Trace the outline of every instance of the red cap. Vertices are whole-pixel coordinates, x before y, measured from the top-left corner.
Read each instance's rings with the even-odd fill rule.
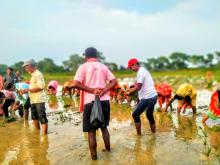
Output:
[[[130,69],[132,65],[136,64],[137,62],[138,64],[138,60],[135,58],[133,58],[128,61],[128,66],[126,66]]]

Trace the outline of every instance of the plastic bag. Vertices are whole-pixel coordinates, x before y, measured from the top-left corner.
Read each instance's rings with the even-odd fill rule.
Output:
[[[101,128],[105,126],[105,122],[103,113],[101,104],[99,96],[96,95],[95,98],[95,102],[94,100],[93,106],[91,111],[90,120],[90,125],[94,128]]]

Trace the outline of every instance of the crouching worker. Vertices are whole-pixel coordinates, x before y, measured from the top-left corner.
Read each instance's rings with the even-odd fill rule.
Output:
[[[0,116],[3,116],[4,115],[3,106],[5,101],[5,97],[4,93],[0,91]]]
[[[4,98],[4,102],[2,107],[4,114],[7,119],[9,117],[9,108],[12,108],[13,107],[13,109],[17,109],[15,108],[15,105],[19,105],[17,103],[14,105],[16,99],[16,97],[13,91],[14,90],[13,84],[12,83],[9,83],[5,85],[5,89],[1,91],[4,94],[5,98]],[[13,105],[14,105],[14,108]],[[10,109],[11,110],[11,109]]]
[[[176,92],[176,94],[171,99],[167,105],[165,109],[165,111],[166,113],[168,108],[172,103],[173,101],[177,99],[178,101],[177,113],[180,114],[182,107],[183,109],[183,114],[186,110],[186,108],[192,108],[193,113],[196,113],[196,101],[197,93],[194,87],[191,85],[187,83],[180,85]]]
[[[158,95],[158,102],[160,107],[160,111],[163,111],[163,105],[165,102],[166,106],[167,106],[171,98],[172,94],[172,88],[168,85],[169,84],[165,82],[160,84],[155,85],[156,90]],[[171,104],[170,105],[171,107]]]
[[[140,66],[140,64],[138,60],[134,58],[135,59],[130,59],[128,62],[128,68],[135,72],[137,72],[136,83],[133,88],[130,88],[130,89],[126,91],[126,95],[130,95],[129,94],[135,91],[138,91],[139,102],[138,102],[137,106],[133,112],[132,115],[135,122],[135,124],[138,137],[139,136],[141,135],[141,124],[140,115],[145,111],[146,111],[146,115],[148,120],[149,120],[150,126],[152,133],[155,133],[156,126],[153,114],[154,110],[154,107],[157,101],[157,94],[156,89],[155,89],[153,80],[150,74],[144,67]]]
[[[19,83],[15,83],[15,89],[16,87],[15,92],[16,90],[15,94],[18,101],[19,99],[20,105],[19,109],[18,107],[19,113],[20,116],[25,118],[25,120],[28,120],[29,112],[30,106],[31,108],[30,99],[28,93],[21,94],[19,91],[19,90],[28,89],[29,89],[29,84],[28,84],[25,82],[17,82]]]
[[[54,95],[55,97],[57,93],[57,89],[59,85],[57,81],[55,80],[53,80],[49,82],[47,87],[47,91],[49,95]]]
[[[202,121],[205,125],[205,123],[209,118],[215,120],[220,118],[220,88],[216,90],[211,97],[211,101],[210,104],[209,109],[204,116]]]
[[[82,98],[84,103],[83,120],[83,132],[88,132],[88,140],[91,157],[93,160],[97,160],[97,151],[96,132],[97,128],[93,128],[90,123],[90,118],[93,102],[95,99],[95,94],[99,94],[104,117],[105,121],[105,126],[101,128],[102,135],[105,146],[105,151],[110,151],[110,136],[107,127],[109,125],[110,115],[110,104],[109,100],[110,98],[108,92],[111,89],[115,86],[117,82],[115,78],[108,68],[108,67],[98,61],[98,52],[95,48],[91,47],[86,49],[84,54],[85,58],[85,63],[79,66],[76,72],[75,77],[73,82],[75,87],[85,92],[84,94],[84,98],[80,97],[81,100]]]

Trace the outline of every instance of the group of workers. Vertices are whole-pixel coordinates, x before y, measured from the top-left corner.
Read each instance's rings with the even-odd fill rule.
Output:
[[[97,153],[96,130],[100,127],[105,147],[105,151],[111,151],[110,140],[110,135],[107,126],[109,125],[110,117],[110,98],[109,93],[111,93],[113,89],[117,90],[117,81],[115,77],[108,67],[100,62],[98,58],[98,53],[97,49],[93,47],[89,47],[84,51],[85,61],[77,70],[74,79],[64,85],[64,89],[62,93],[62,97],[66,94],[80,96],[81,111],[83,111],[83,120],[82,118],[83,132],[88,132],[88,141],[91,157],[93,160],[97,160]],[[140,115],[145,112],[150,125],[152,134],[156,132],[156,126],[153,113],[154,113],[155,105],[158,101],[161,111],[167,112],[169,107],[172,109],[172,104],[174,100],[178,100],[177,113],[179,114],[183,108],[183,112],[190,107],[195,115],[196,111],[196,98],[197,94],[195,88],[191,85],[186,83],[179,86],[179,87],[173,96],[172,94],[173,90],[167,83],[157,84],[155,85],[152,77],[148,70],[144,68],[136,58],[132,58],[128,62],[127,68],[137,73],[136,80],[129,88],[124,88],[123,93],[124,96],[129,96],[136,92],[138,100],[135,108],[132,113],[138,137],[141,135],[141,122]],[[29,60],[24,62],[23,66],[26,71],[31,74],[30,84],[20,82],[13,76],[9,77],[4,80],[4,85],[5,89],[1,89],[0,94],[0,105],[3,105],[3,114],[8,118],[8,109],[11,105],[12,109],[16,109],[20,106],[25,109],[25,115],[28,116],[27,112],[30,107],[31,111],[31,115],[35,128],[40,129],[40,123],[44,134],[47,134],[48,127],[47,123],[48,123],[45,106],[46,96],[44,89],[45,85],[43,74],[37,69],[36,64],[34,60]],[[99,95],[105,123],[104,121],[104,125],[95,128],[91,126],[90,121],[91,112],[96,95]],[[204,115],[203,122],[205,123],[208,118],[215,119],[220,118],[220,91],[218,88],[211,97],[211,102],[209,107],[209,111]],[[51,81],[48,85],[48,94],[57,94],[58,81]],[[16,96],[11,92],[16,90],[20,103],[16,102]],[[164,102],[166,105],[164,109],[161,107]],[[12,82],[6,83],[6,79]],[[128,99],[128,97],[123,98]]]

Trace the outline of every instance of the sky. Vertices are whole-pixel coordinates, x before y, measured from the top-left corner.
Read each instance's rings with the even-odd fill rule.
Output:
[[[47,58],[53,59],[55,63],[60,65],[63,61],[68,60],[71,54],[82,54],[85,49],[92,46],[97,48],[106,57],[106,61],[115,63],[125,66],[130,58],[137,58],[141,61],[147,61],[145,59],[162,56],[168,56],[174,52],[183,52],[189,54],[202,54],[213,53],[220,50],[220,14],[219,10],[220,0],[21,0],[17,1],[11,0],[0,0],[0,64],[5,64],[9,65],[32,58],[38,61]]]

